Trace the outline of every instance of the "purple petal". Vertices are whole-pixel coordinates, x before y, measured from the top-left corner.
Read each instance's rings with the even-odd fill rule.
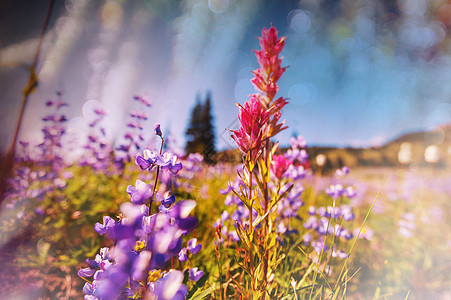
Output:
[[[91,284],[87,282],[86,282],[83,287],[83,291],[85,295],[92,295],[93,289],[92,284]]]
[[[87,268],[82,268],[84,269],[80,269],[77,274],[79,275],[77,276],[84,277],[89,277],[93,276],[96,271],[95,269]]]
[[[179,220],[179,221],[178,225],[180,229],[188,231],[195,229],[198,223],[198,222],[197,218],[193,217],[187,217],[187,218]]]
[[[201,270],[197,270],[199,269],[197,267],[189,269],[189,279],[193,281],[198,281],[204,274],[205,273]]]
[[[149,161],[145,159],[141,156],[137,156],[135,162],[142,170],[148,169],[150,166],[151,165]]]
[[[175,201],[175,197],[173,194],[171,195],[167,198],[163,199],[161,202],[162,205],[167,208],[172,205]]]

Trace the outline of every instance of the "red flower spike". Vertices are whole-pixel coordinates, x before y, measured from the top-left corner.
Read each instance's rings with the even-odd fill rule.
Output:
[[[278,90],[277,82],[286,69],[286,67],[281,68],[281,60],[279,55],[285,44],[285,37],[278,38],[278,31],[271,25],[270,29],[263,28],[262,33],[262,37],[260,39],[261,50],[254,50],[260,67],[258,70],[253,71],[254,77],[251,81],[257,89],[264,93],[267,99],[263,102],[267,106],[273,99]]]

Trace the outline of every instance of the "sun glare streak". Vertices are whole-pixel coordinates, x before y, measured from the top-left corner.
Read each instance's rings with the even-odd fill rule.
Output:
[[[7,46],[0,50],[0,67],[11,68],[27,66],[31,65],[39,40],[38,38],[33,38],[22,42]],[[49,46],[49,42],[52,38],[52,34],[48,33],[43,42],[42,47],[44,52]]]
[[[88,8],[89,0],[72,0],[66,7],[68,12],[66,16],[59,17],[53,30],[55,35],[55,41],[45,54],[42,68],[39,74],[40,79],[45,82],[48,82],[55,78],[67,58],[68,53],[73,49],[79,39],[79,37],[82,32],[85,21],[86,13],[86,9]]]

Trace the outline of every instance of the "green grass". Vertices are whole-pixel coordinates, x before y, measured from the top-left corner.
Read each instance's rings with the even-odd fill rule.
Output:
[[[451,193],[446,184],[440,184],[449,176],[446,172],[425,169],[414,171],[370,168],[353,170],[346,181],[354,181],[358,192],[364,192],[354,210],[356,217],[349,225],[352,229],[359,228],[363,223],[375,232],[371,240],[361,239],[347,246],[352,253],[347,262],[333,258],[330,262],[334,266],[330,274],[324,271],[320,274],[314,270],[323,270],[324,265],[314,263],[307,249],[300,244],[301,234],[283,238],[283,244],[292,245],[279,253],[287,257],[276,271],[275,281],[279,286],[278,293],[289,299],[313,299],[334,298],[333,292],[338,291],[335,298],[358,299],[425,299],[445,299],[450,296],[451,278],[450,232],[451,226]],[[17,211],[4,210],[0,224],[1,241],[4,249],[12,249],[15,253],[2,254],[2,264],[25,274],[34,270],[42,271],[41,277],[71,275],[73,293],[79,297],[83,280],[76,278],[76,270],[85,266],[84,261],[86,257],[92,258],[101,246],[111,244],[107,239],[98,237],[93,227],[96,222],[102,222],[102,215],[115,216],[120,204],[130,200],[124,189],[144,174],[136,167],[130,164],[120,176],[93,172],[89,167],[71,167],[74,176],[68,180],[66,189],[52,191],[40,203],[33,199],[24,199],[20,208],[26,213],[20,220],[16,218]],[[224,202],[225,196],[218,192],[236,177],[233,168],[222,172],[216,172],[205,168],[189,182],[192,187],[189,191],[182,186],[174,191],[178,200],[193,199],[198,202],[194,214],[199,218],[199,226],[192,234],[202,243],[203,249],[199,254],[190,258],[190,265],[198,267],[209,274],[206,286],[215,287],[213,294],[216,298],[225,289],[232,294],[238,278],[226,282],[240,271],[236,264],[237,250],[234,246],[220,248],[221,259],[218,265],[214,243],[215,235],[213,224],[226,208]],[[303,232],[302,225],[307,216],[307,206],[331,204],[330,199],[304,181],[306,189],[302,197],[306,205],[299,210],[300,220],[293,220],[291,226]],[[412,237],[404,237],[398,233],[399,223],[404,213],[413,213],[416,217]],[[34,211],[39,204],[47,213],[43,216],[37,215]],[[54,295],[67,287],[60,286],[48,291],[49,295]],[[411,181],[410,191],[403,192],[401,186],[405,184],[408,188]],[[3,288],[0,295],[10,295],[11,291]],[[372,201],[377,197],[372,211]],[[294,289],[291,283],[292,279],[296,283]],[[384,176],[388,181],[383,185]]]

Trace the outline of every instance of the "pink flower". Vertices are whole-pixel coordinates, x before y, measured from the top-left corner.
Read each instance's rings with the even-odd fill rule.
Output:
[[[250,100],[245,102],[244,106],[238,105],[240,111],[238,116],[241,124],[241,127],[237,130],[232,130],[233,133],[232,137],[235,141],[243,153],[247,153],[251,151],[251,156],[254,160],[259,153],[264,137],[264,129],[269,120],[270,112],[267,111],[256,97],[252,97]]]
[[[278,90],[277,82],[286,69],[286,67],[281,68],[281,60],[279,55],[285,44],[285,37],[279,38],[277,30],[271,25],[270,29],[263,28],[262,32],[262,36],[260,39],[261,50],[254,50],[260,67],[258,70],[253,71],[254,77],[251,81],[257,89],[263,92],[266,96],[266,105],[271,102]]]
[[[276,177],[276,178],[281,179],[284,174],[288,169],[292,162],[283,155],[274,155],[271,164],[271,169],[274,173]]]
[[[282,49],[283,49],[285,42],[285,37],[283,37],[279,39],[278,36],[278,31],[271,25],[270,29],[263,28],[262,32],[262,36],[260,39],[259,43],[263,51],[264,51],[269,54],[267,55],[274,56],[278,56]]]

